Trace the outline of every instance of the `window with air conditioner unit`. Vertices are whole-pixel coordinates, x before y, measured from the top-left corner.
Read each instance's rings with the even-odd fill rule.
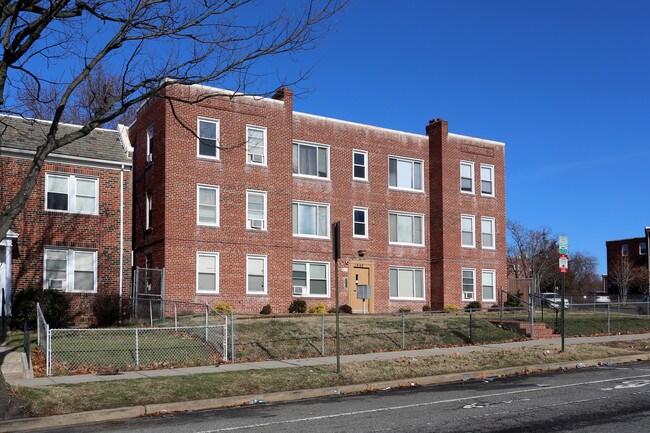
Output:
[[[264,162],[264,156],[260,154],[250,154],[250,162],[258,164],[263,164]]]
[[[49,248],[44,251],[45,270],[44,281],[44,288],[72,292],[96,292],[97,288],[97,252],[90,250],[77,250],[69,249]]]
[[[305,289],[307,289],[303,286],[293,286],[293,294],[296,295],[302,296],[305,292]]]
[[[250,221],[250,224],[251,228],[256,229],[262,229],[264,226],[264,221],[260,219],[252,219],[248,221]]]
[[[247,163],[254,165],[266,165],[267,153],[267,128],[248,125],[246,127],[246,137],[247,135],[246,147]]]
[[[260,230],[267,230],[267,192],[263,191],[247,190],[246,195],[246,207],[247,229]]]
[[[316,297],[330,297],[329,263],[325,262],[312,262],[294,261],[292,267],[292,279],[293,293],[295,296]]]
[[[48,289],[55,290],[62,290],[64,289],[63,284],[64,280],[62,279],[49,279],[48,282]]]
[[[474,301],[476,298],[476,286],[475,269],[462,269],[462,299],[466,301]]]

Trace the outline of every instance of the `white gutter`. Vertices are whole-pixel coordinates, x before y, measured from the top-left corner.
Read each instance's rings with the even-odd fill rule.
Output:
[[[120,257],[119,261],[120,265],[119,272],[119,295],[120,303],[122,298],[123,292],[123,264],[124,242],[124,165],[122,165],[120,172]]]

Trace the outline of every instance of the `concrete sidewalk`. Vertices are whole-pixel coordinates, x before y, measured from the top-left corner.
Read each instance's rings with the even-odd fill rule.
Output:
[[[11,386],[34,387],[62,384],[72,384],[157,377],[164,377],[261,369],[269,369],[314,366],[336,364],[336,357],[332,356],[324,357],[274,361],[251,362],[210,366],[126,372],[114,374],[92,374],[38,378],[31,378],[29,370],[25,368],[26,359],[24,354],[8,351],[5,346],[0,346],[0,358],[2,373],[6,380]],[[399,359],[405,357],[414,357],[496,350],[553,345],[559,347],[561,343],[561,338],[552,338],[483,345],[386,352],[341,356],[341,363],[349,363],[367,361]],[[571,345],[617,341],[627,341],[643,339],[650,339],[650,333],[644,334],[633,334],[590,337],[574,337],[565,339],[565,345]]]

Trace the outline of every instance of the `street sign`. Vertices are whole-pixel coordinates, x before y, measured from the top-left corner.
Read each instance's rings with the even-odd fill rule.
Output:
[[[562,255],[559,259],[559,272],[562,273],[567,273],[568,271],[568,258],[566,255]]]
[[[559,254],[562,255],[568,255],[568,249],[569,248],[560,246],[559,249]]]
[[[559,240],[558,243],[560,248],[564,247],[562,248],[568,249],[568,237],[566,236],[559,236]]]

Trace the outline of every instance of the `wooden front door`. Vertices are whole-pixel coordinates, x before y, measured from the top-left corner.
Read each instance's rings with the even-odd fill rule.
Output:
[[[364,311],[363,301],[357,297],[357,288],[361,285],[371,285],[371,297],[365,301],[365,312],[374,313],[374,299],[375,295],[374,280],[374,263],[367,261],[352,261],[348,264],[349,274],[348,286],[349,298],[349,305],[351,306],[354,313],[360,313]]]

